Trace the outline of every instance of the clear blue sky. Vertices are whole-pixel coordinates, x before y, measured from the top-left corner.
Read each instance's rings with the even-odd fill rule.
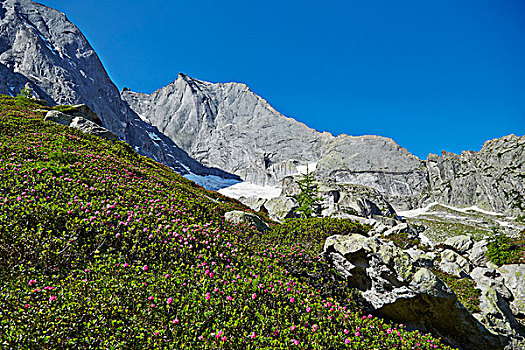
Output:
[[[479,150],[485,140],[512,134],[525,135],[525,0],[451,0],[429,1],[414,0],[306,1],[268,0],[264,1],[236,0],[167,1],[103,0],[43,0],[39,2],[64,12],[84,33],[101,58],[109,74],[119,88],[128,87],[135,91],[149,93],[175,80],[179,71],[201,80],[216,82],[243,82],[285,115],[297,119],[318,130],[354,135],[375,134],[390,137],[424,160],[430,152],[439,154],[443,150],[459,153],[463,150]]]

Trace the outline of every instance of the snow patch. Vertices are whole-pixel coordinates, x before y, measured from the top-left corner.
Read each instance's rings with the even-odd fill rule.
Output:
[[[451,207],[444,205],[447,208],[462,212],[466,213],[469,211],[476,211],[484,214],[496,216],[504,216],[504,214],[496,212],[491,211],[487,211],[476,206],[472,206],[467,208],[459,208]]]
[[[296,167],[299,174],[305,175],[309,172],[312,172],[316,170],[318,162],[310,162],[312,163],[308,163],[308,165],[304,165],[298,166]]]
[[[418,236],[421,242],[422,243],[429,246],[433,246],[433,244],[431,240],[430,240],[428,236],[427,236],[423,233],[419,233]]]
[[[213,175],[208,175],[204,176],[191,173],[182,176],[186,178],[209,190],[215,191],[229,187],[239,182],[239,180],[231,179],[225,179],[221,177]],[[189,171],[189,169],[185,165],[181,163],[182,167]]]
[[[440,204],[436,202],[433,202],[422,208],[412,209],[414,210],[403,211],[397,212],[398,216],[409,218],[417,217],[418,216],[423,215],[429,212],[430,208],[434,206]]]
[[[218,192],[224,195],[232,198],[237,199],[241,197],[252,198],[260,198],[269,199],[279,197],[281,192],[281,188],[269,186],[261,186],[248,182],[240,182],[225,188],[220,189]]]
[[[422,208],[412,209],[414,210],[402,211],[398,212],[398,215],[404,217],[411,218],[415,217],[429,213],[429,210],[434,206],[439,205],[446,208],[459,212],[465,213],[469,214],[469,211],[475,211],[483,214],[495,216],[504,216],[504,214],[496,212],[488,211],[480,208],[476,206],[473,206],[465,208],[459,208],[448,205],[442,204],[437,202],[433,202]],[[461,217],[456,217],[449,214],[448,217],[451,218],[461,219]]]
[[[161,141],[160,137],[156,134],[153,132],[147,131],[146,129],[146,131],[150,138],[154,141]]]
[[[145,123],[151,124],[151,121],[144,115],[137,113],[136,113],[142,121],[147,122]]]
[[[498,221],[497,219],[497,222],[500,226],[505,227],[512,229],[521,230],[523,229],[523,226],[513,224],[509,222],[502,221]]]

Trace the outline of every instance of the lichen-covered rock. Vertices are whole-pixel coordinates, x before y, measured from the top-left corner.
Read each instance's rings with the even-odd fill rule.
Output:
[[[513,314],[520,317],[521,319],[525,318],[525,264],[513,264],[511,265],[504,265],[498,268],[498,270],[501,274],[505,282],[505,284],[512,293],[514,299],[512,301],[510,305],[512,310]]]
[[[488,287],[480,289],[482,290],[480,301],[480,308],[482,312],[475,315],[477,319],[485,325],[492,331],[505,337],[514,339],[525,345],[523,334],[520,330],[520,327],[514,316],[513,316],[508,303],[495,289]]]
[[[450,273],[459,277],[464,277],[468,275],[471,270],[470,262],[465,258],[453,251],[448,249],[442,251],[440,255],[441,259],[439,267],[445,272]]]
[[[74,117],[69,125],[69,126],[80,130],[80,131],[112,141],[117,141],[118,137],[107,129],[100,126],[91,121],[86,119],[82,117]]]
[[[403,232],[411,232],[411,231],[408,224],[406,223],[401,223],[387,230],[383,233],[385,237],[386,236],[389,236],[393,234],[397,234]]]
[[[71,123],[73,117],[69,115],[59,111],[53,110],[49,111],[48,111],[44,118],[45,121],[51,121],[55,123],[67,126]]]
[[[490,331],[470,314],[458,301],[456,295],[437,277],[427,268],[417,267],[408,253],[392,245],[387,244],[376,238],[353,234],[349,235],[335,235],[328,238],[324,246],[323,256],[347,280],[349,284],[357,289],[367,304],[366,309],[380,316],[400,322],[412,327],[432,332],[442,337],[452,344],[463,349],[503,349],[506,340]]]
[[[485,290],[490,288],[493,289],[500,294],[503,298],[507,300],[512,300],[513,296],[510,290],[506,286],[504,282],[504,278],[499,271],[493,268],[488,268],[476,267],[470,274],[471,278],[476,282],[477,288],[481,290]]]
[[[425,252],[416,248],[412,247],[404,251],[408,254],[409,254],[413,261],[416,266],[423,267],[431,268],[434,267],[434,262],[436,261],[437,255],[436,253],[432,252]]]
[[[469,255],[470,262],[475,266],[481,267],[486,266],[486,265],[489,261],[485,254],[487,250],[488,243],[487,240],[480,240],[482,241],[475,242]]]
[[[47,113],[44,120],[54,122],[63,125],[78,129],[83,132],[106,139],[112,141],[117,141],[118,137],[107,129],[100,126],[96,124],[92,121],[80,116],[74,117],[68,114],[58,111],[52,110]]]
[[[299,214],[295,213],[295,209],[299,206],[297,201],[290,197],[282,197],[282,196],[267,200],[262,207],[269,213],[270,217],[278,220],[282,220],[288,218],[292,218],[299,217]]]
[[[474,242],[470,236],[464,235],[459,235],[461,236],[456,236],[448,238],[444,243],[445,246],[449,246],[450,247],[457,252],[461,254],[467,252],[473,246]]]
[[[269,230],[269,226],[264,222],[256,215],[249,213],[241,211],[233,211],[225,213],[225,220],[232,223],[237,224],[244,224],[255,227],[259,232],[263,232]]]

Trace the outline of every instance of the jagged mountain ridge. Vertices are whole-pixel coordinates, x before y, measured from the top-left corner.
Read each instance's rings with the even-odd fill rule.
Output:
[[[190,157],[171,140],[163,135],[154,127],[142,121],[120,97],[119,91],[111,80],[95,52],[79,29],[67,19],[66,15],[46,6],[27,0],[2,0],[0,4],[0,93],[15,96],[27,82],[40,98],[46,100],[50,105],[84,103],[90,106],[100,117],[105,126],[141,154],[162,162],[182,174],[193,173],[204,175],[214,174],[229,178],[235,177],[217,169],[207,169]]]
[[[180,74],[175,81],[149,95],[124,89],[120,94],[142,118],[158,128],[191,155],[204,164],[220,168],[238,175],[244,180],[260,185],[279,185],[284,177],[299,172],[298,168],[315,162],[315,176],[322,181],[360,184],[379,190],[399,210],[409,210],[436,201],[446,204],[464,206],[476,205],[489,210],[518,214],[525,209],[518,201],[525,196],[523,177],[525,170],[525,138],[512,135],[498,140],[488,141],[480,152],[464,152],[461,156],[445,153],[441,156],[432,155],[424,162],[390,139],[377,136],[356,136],[340,135],[335,137],[328,133],[321,133],[279,113],[263,99],[250,91],[246,85],[237,83],[217,84],[202,81]],[[497,156],[502,151],[506,156]]]

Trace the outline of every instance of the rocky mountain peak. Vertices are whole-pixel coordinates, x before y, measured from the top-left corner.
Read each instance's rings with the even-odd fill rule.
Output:
[[[465,152],[461,155],[445,152],[440,156],[430,154],[426,161],[421,160],[391,139],[372,135],[358,136],[340,135],[336,137],[329,133],[321,133],[291,118],[286,117],[277,111],[263,98],[250,91],[246,85],[235,83],[209,83],[180,74],[175,82],[149,95],[126,91],[122,92],[122,98],[127,101],[132,109],[178,144],[189,154],[204,164],[222,169],[235,174],[244,180],[262,186],[279,186],[286,176],[298,174],[301,168],[310,164],[316,178],[322,181],[363,185],[379,191],[399,210],[413,209],[435,201],[462,206],[475,204],[491,210],[515,212],[500,199],[502,190],[488,184],[489,178],[480,175],[484,171],[489,173],[496,169],[513,184],[519,181],[516,173],[509,170],[518,168],[524,146],[515,135],[486,143],[480,152]],[[513,185],[514,196],[525,193],[523,185]],[[504,161],[496,165],[491,163],[494,156]]]

